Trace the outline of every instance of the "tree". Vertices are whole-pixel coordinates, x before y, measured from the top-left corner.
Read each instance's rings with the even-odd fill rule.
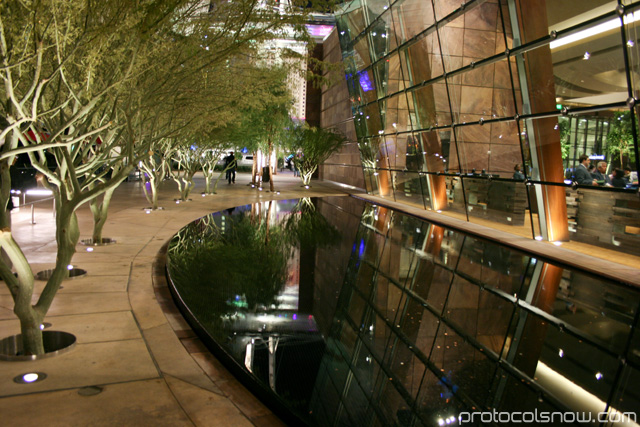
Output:
[[[571,147],[571,143],[570,139],[571,137],[570,120],[564,117],[560,117],[558,120],[558,125],[560,134],[561,150],[563,160],[569,156]]]
[[[255,73],[256,80],[261,82],[255,89],[253,97],[241,106],[242,115],[240,120],[228,128],[227,132],[232,141],[238,146],[246,147],[254,153],[254,163],[252,171],[252,182],[257,184],[257,176],[262,172],[257,170],[257,160],[259,151],[265,152],[269,162],[275,145],[279,141],[291,121],[289,117],[289,109],[292,103],[290,94],[286,85],[287,70],[283,68],[273,68],[255,67]],[[268,165],[270,176],[270,190],[274,192],[274,185],[271,173],[273,165]]]
[[[200,169],[199,154],[200,154],[198,148],[192,145],[187,145],[188,141],[179,146],[176,146],[176,148],[171,159],[175,164],[176,168],[172,167],[170,170],[170,174],[172,178],[176,183],[180,192],[180,201],[187,201],[188,197],[195,186],[193,179],[194,175]]]
[[[291,151],[296,154],[293,159],[295,167],[299,170],[303,185],[308,186],[312,177],[318,166],[348,141],[347,137],[338,131],[302,125],[291,129],[288,140],[288,146]]]
[[[159,208],[158,203],[158,198],[159,188],[162,182],[169,172],[170,162],[173,152],[173,148],[169,142],[165,140],[154,141],[149,150],[148,155],[140,160],[140,167],[144,173],[144,180],[143,191],[147,200],[151,205],[151,210],[156,210]]]
[[[95,204],[97,224],[103,223],[111,191],[124,180],[140,159],[149,155],[150,145],[156,135],[150,130],[144,107],[160,105],[177,94],[176,105],[195,94],[187,90],[197,74],[241,51],[254,43],[283,35],[287,27],[301,35],[304,16],[263,7],[249,0],[211,3],[212,14],[202,10],[202,3],[194,0],[143,0],[136,2],[86,2],[63,0],[49,0],[45,2],[27,2],[6,0],[0,8],[0,76],[3,82],[0,106],[3,126],[0,132],[0,172],[2,176],[0,195],[0,246],[4,249],[17,273],[16,278],[7,263],[0,261],[0,275],[9,288],[14,301],[14,311],[20,320],[24,349],[26,354],[42,354],[44,350],[40,326],[62,281],[66,276],[80,233],[75,212],[80,206],[104,194],[102,205]],[[9,164],[21,153],[27,153],[32,164],[44,177],[43,183],[52,189],[56,203],[56,265],[36,303],[32,304],[34,277],[25,256],[11,234],[6,208],[10,192]],[[172,131],[188,125],[188,120],[181,120]],[[160,73],[171,78],[154,80]],[[149,108],[149,114],[157,113],[157,108]]]
[[[612,165],[615,158],[617,159],[621,169],[625,166],[625,158],[630,163],[635,163],[634,151],[633,126],[635,126],[635,135],[640,137],[640,130],[638,127],[637,120],[633,120],[629,111],[615,113],[606,138],[607,143],[606,152],[612,156],[611,161]]]
[[[2,214],[4,227],[0,236],[0,244],[7,254],[17,273],[17,278],[5,262],[0,262],[0,274],[9,288],[15,304],[14,311],[20,320],[24,351],[28,354],[42,354],[44,350],[40,326],[62,281],[66,276],[80,234],[75,211],[83,204],[117,186],[127,175],[135,159],[134,147],[116,136],[121,128],[112,122],[109,113],[115,108],[122,85],[138,73],[136,58],[148,48],[144,36],[149,32],[162,32],[168,23],[156,15],[151,22],[146,22],[138,4],[79,4],[61,1],[44,3],[5,2],[0,10],[0,50],[2,65],[0,72],[3,82],[1,113],[8,122],[0,134],[2,145],[1,162],[10,163],[17,154],[27,153],[33,165],[44,177],[42,182],[52,190],[56,204],[56,232],[57,252],[55,268],[35,304],[31,303],[34,289],[33,274],[24,255],[7,226],[6,211]],[[105,172],[125,158],[129,160],[128,165],[109,175]],[[3,179],[1,195],[6,195],[10,181]]]

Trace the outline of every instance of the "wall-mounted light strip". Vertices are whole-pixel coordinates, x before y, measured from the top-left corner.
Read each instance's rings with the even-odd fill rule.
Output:
[[[550,48],[553,49],[585,39],[615,29],[620,28],[621,22],[619,18],[616,18],[575,33],[554,41],[550,43]],[[636,20],[640,20],[640,12],[635,12],[627,15],[623,18],[625,25],[635,22]]]

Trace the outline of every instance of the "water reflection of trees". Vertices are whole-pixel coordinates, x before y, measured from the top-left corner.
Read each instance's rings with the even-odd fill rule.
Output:
[[[340,239],[340,234],[336,227],[334,226],[319,212],[311,199],[309,197],[300,199],[293,210],[292,214],[288,215],[284,223],[284,229],[287,240],[293,245],[299,247],[303,250],[329,246],[336,244]]]
[[[275,202],[257,204],[203,217],[184,228],[172,239],[168,251],[168,268],[171,279],[183,303],[197,321],[224,352],[253,377],[256,383],[276,394],[294,414],[307,417],[312,388],[326,346],[311,317],[306,315],[312,313],[316,248],[330,246],[340,241],[340,232],[317,210],[314,199],[300,199],[292,210],[276,220]],[[289,264],[296,264],[299,258],[300,265],[291,266],[299,271],[298,308],[290,313],[286,307],[278,307],[287,280]],[[310,312],[300,308],[305,296],[311,296]],[[287,369],[277,369],[278,365]]]
[[[210,332],[221,333],[222,321],[232,321],[247,312],[255,313],[277,308],[277,297],[282,292],[287,276],[287,264],[296,246],[303,251],[335,244],[340,238],[339,232],[316,208],[311,199],[305,198],[300,200],[290,214],[276,224],[272,219],[272,202],[268,202],[266,210],[256,215],[256,209],[246,212],[237,212],[232,215],[211,215],[200,218],[181,230],[173,237],[168,250],[168,267],[171,278],[185,304]]]
[[[244,215],[220,216],[223,221],[215,221],[213,216],[204,217],[184,228],[174,237],[169,247],[168,267],[173,282],[185,303],[204,326],[220,326],[222,320],[233,319],[239,312],[246,311],[256,312],[272,306],[285,283],[287,262],[290,255],[281,227],[272,225],[264,218],[254,221]],[[220,332],[219,328],[212,328],[209,332]]]

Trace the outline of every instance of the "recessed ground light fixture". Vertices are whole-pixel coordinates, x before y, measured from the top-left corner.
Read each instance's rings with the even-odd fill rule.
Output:
[[[71,266],[67,267],[69,275],[65,279],[70,279],[80,277],[86,275],[87,271],[83,269]],[[37,280],[48,280],[53,273],[54,269],[47,269],[36,273],[35,278]]]
[[[30,372],[21,374],[13,378],[13,382],[20,384],[29,384],[42,381],[47,378],[47,374],[42,372]]]
[[[595,375],[596,379],[598,380],[602,379],[603,375],[599,372],[598,371]]]
[[[87,386],[79,389],[77,393],[82,396],[93,396],[101,393],[104,389],[104,387],[98,386]]]
[[[557,246],[561,246],[562,244],[562,242],[560,241],[554,241],[553,244]]]
[[[543,239],[543,237],[541,236],[537,236],[536,235],[535,240],[540,241],[544,240]]]
[[[305,189],[309,189],[309,186],[307,185],[305,185]]]
[[[93,252],[94,249],[91,247],[89,247],[85,250],[87,250],[87,252]]]
[[[279,195],[280,193],[280,191],[278,191],[275,193]]]
[[[40,326],[40,329],[43,330],[48,328],[52,326],[52,324],[47,322],[43,322]]]

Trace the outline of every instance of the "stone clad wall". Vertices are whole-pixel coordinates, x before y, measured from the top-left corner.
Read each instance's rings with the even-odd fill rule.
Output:
[[[365,187],[360,157],[355,130],[353,123],[348,91],[343,70],[335,70],[336,75],[332,76],[337,83],[330,87],[324,86],[322,90],[322,97],[320,119],[320,125],[324,128],[337,128],[349,137],[350,143],[346,144],[341,150],[330,157],[319,169],[319,175],[320,179],[343,183],[354,186],[361,189]],[[340,63],[342,58],[336,30],[334,30],[325,41],[323,46],[324,60],[333,63]]]

